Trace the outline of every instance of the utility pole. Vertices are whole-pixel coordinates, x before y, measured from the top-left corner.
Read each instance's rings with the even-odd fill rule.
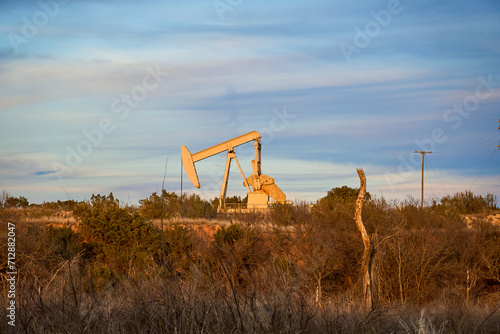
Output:
[[[424,158],[425,154],[429,154],[433,152],[431,151],[414,151],[414,153],[420,153],[422,156],[422,169],[421,188],[421,209],[423,208],[424,196]]]
[[[500,150],[500,145],[498,145],[498,149]],[[499,130],[500,132],[500,124],[498,128]],[[500,123],[500,120],[497,121]]]

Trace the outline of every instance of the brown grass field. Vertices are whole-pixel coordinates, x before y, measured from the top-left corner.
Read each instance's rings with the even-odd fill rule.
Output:
[[[269,214],[222,215],[216,218],[181,218],[175,215],[163,219],[164,235],[160,234],[161,219],[144,219],[139,209],[94,204],[81,211],[57,211],[42,215],[30,209],[0,209],[1,231],[7,231],[9,222],[15,224],[17,280],[15,288],[16,327],[8,326],[7,244],[7,233],[1,233],[2,254],[1,259],[2,287],[0,332],[25,333],[420,333],[500,333],[500,213],[462,215],[414,205],[395,206],[379,200],[365,206],[363,218],[376,247],[373,272],[374,307],[368,309],[363,301],[361,273],[362,242],[352,217],[353,203],[326,210],[312,209],[306,205],[273,208]]]

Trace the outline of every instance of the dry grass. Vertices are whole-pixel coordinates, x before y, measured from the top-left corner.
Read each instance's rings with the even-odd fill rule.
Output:
[[[294,226],[279,226],[266,222],[258,224],[260,217],[237,217],[242,224],[243,237],[231,245],[218,245],[211,236],[220,226],[229,227],[234,220],[173,219],[164,221],[165,226],[182,226],[189,232],[190,244],[187,251],[176,244],[174,239],[169,240],[168,269],[164,269],[162,260],[150,261],[144,268],[138,269],[131,266],[127,272],[111,273],[103,259],[90,258],[82,252],[75,256],[62,258],[63,243],[50,244],[45,227],[49,225],[67,226],[69,217],[24,218],[11,212],[0,214],[0,222],[16,221],[20,270],[16,300],[18,307],[16,331],[27,333],[367,333],[461,333],[500,333],[500,293],[492,281],[470,281],[466,273],[474,269],[476,274],[494,277],[498,270],[496,237],[498,231],[484,225],[479,229],[449,228],[445,231],[412,228],[404,231],[392,229],[399,216],[380,212],[380,222],[391,219],[389,238],[381,235],[378,243],[377,278],[378,304],[372,311],[363,308],[356,250],[363,247],[356,230],[351,236],[352,220],[332,227],[329,222],[297,219]],[[1,316],[6,320],[5,276],[2,276]],[[323,275],[323,296],[316,297],[318,272]],[[0,332],[7,333],[9,328],[6,321],[0,321]],[[470,299],[465,297],[465,288],[470,288]],[[7,238],[0,234],[0,243],[5,244]],[[377,220],[376,212],[371,212],[371,220]],[[403,278],[398,277],[398,265]],[[479,260],[485,260],[480,269]]]
[[[34,333],[230,333],[416,333],[420,334],[441,333],[500,333],[500,311],[478,306],[463,308],[449,308],[442,305],[421,309],[406,305],[383,306],[368,312],[354,303],[346,303],[347,296],[340,295],[319,305],[305,295],[296,281],[290,281],[283,277],[276,279],[269,278],[273,289],[243,291],[234,287],[225,276],[219,281],[205,281],[200,277],[192,282],[166,281],[156,273],[144,280],[125,280],[97,291],[93,289],[93,281],[80,274],[77,261],[71,262],[50,285],[40,286],[33,280],[24,280],[19,293],[19,318],[17,322],[19,332]],[[3,332],[7,331],[5,320],[0,326]]]

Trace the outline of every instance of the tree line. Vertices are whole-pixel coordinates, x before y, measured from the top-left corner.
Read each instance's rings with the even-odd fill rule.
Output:
[[[190,218],[204,218],[211,219],[216,217],[219,198],[209,200],[203,199],[198,195],[194,194],[181,196],[174,192],[162,190],[161,195],[154,191],[148,198],[138,200],[139,205],[126,205],[130,212],[138,211],[145,219],[155,219],[164,218],[179,216]],[[485,196],[472,194],[474,192],[467,191],[445,196],[439,200],[433,199],[429,207],[433,210],[441,210],[461,214],[479,214],[491,212],[497,209],[498,200],[496,195],[489,193]],[[80,204],[89,204],[91,201],[79,201],[73,200],[45,202],[41,204],[30,204],[25,196],[13,197],[4,190],[0,196],[0,208],[30,208],[42,210],[43,214],[48,215],[58,210],[72,211]],[[344,186],[331,189],[326,195],[315,202],[313,207],[328,207],[333,210],[334,203],[343,203],[355,201],[359,189]],[[233,196],[226,198],[226,203],[237,203],[242,204],[246,203],[248,197]],[[416,200],[410,197],[396,205],[403,206]],[[366,201],[372,201],[371,195],[367,192]],[[109,194],[113,197],[113,193]]]

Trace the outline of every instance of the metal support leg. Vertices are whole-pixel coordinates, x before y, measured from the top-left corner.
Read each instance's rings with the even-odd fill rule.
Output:
[[[231,160],[234,156],[233,152],[229,153],[228,152],[225,170],[222,187],[220,196],[219,201],[218,212],[220,212],[225,205],[225,200],[227,192],[227,188],[228,184],[230,170]]]
[[[245,187],[246,186],[248,190],[248,192],[251,192],[250,185],[248,183],[244,174],[237,158],[235,154],[234,153],[234,158],[237,165],[237,167],[238,167],[243,179],[243,183]]]

